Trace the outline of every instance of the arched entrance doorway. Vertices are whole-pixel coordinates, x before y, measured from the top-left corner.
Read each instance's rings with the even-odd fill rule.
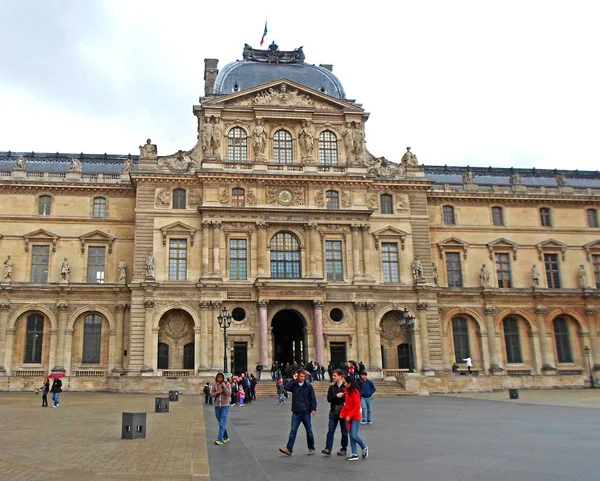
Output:
[[[272,329],[273,347],[273,359],[283,364],[304,361],[308,361],[307,356],[306,336],[305,321],[301,314],[294,310],[286,309],[279,312],[273,317],[271,325]]]
[[[159,322],[158,343],[158,354],[157,365],[158,369],[194,369],[194,322],[190,314],[183,310],[178,309],[174,309],[164,313]]]

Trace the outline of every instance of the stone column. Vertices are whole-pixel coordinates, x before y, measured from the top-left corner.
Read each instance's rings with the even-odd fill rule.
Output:
[[[144,365],[141,372],[154,372],[153,365],[154,364],[153,355],[154,350],[152,345],[153,337],[153,326],[154,310],[155,304],[154,300],[149,299],[144,301],[145,313],[144,346]]]
[[[541,345],[540,342],[540,337],[539,332],[535,331],[530,332],[532,336],[534,363],[535,374],[541,375],[543,366]]]
[[[202,221],[202,256],[201,273],[201,277],[205,277],[209,276],[209,237],[210,221]]]
[[[257,277],[267,277],[266,272],[266,261],[267,247],[266,243],[267,235],[267,230],[268,224],[264,222],[256,222],[257,236],[258,237],[257,244],[257,252],[258,264]]]
[[[360,270],[360,252],[359,237],[358,233],[360,228],[360,224],[351,224],[352,248],[353,275],[354,280],[361,279],[363,276]]]
[[[195,326],[194,329],[194,376],[200,371],[200,354],[201,350],[200,345],[202,336],[201,333],[201,329],[199,326]]]
[[[366,318],[366,306],[364,302],[355,302],[354,304],[356,319],[357,347],[357,352],[358,360],[363,362],[368,361],[368,341],[365,336]]]
[[[323,302],[317,300],[313,301],[314,313],[314,332],[316,359],[319,364],[322,365],[324,364],[324,349],[323,326]]]
[[[220,260],[220,249],[221,221],[214,221],[213,224],[213,274],[216,278],[221,276]]]
[[[268,307],[269,300],[258,300],[259,312],[259,341],[260,359],[260,363],[265,369],[269,366],[268,353],[268,327],[267,323],[268,317],[267,307]]]
[[[65,362],[65,372],[66,376],[71,376],[72,358],[72,353],[73,337],[74,329],[66,329],[66,340],[65,345],[66,343]],[[109,358],[109,364],[110,362],[110,356]]]
[[[112,371],[116,373],[123,373],[123,362],[124,330],[124,316],[127,305],[126,303],[119,303],[116,307],[117,314],[116,317],[116,328],[115,351],[115,365]]]
[[[12,376],[12,358],[14,342],[15,327],[6,329],[6,334],[4,358],[4,366],[5,372],[7,376]]]
[[[420,364],[423,371],[433,371],[430,361],[429,344],[428,335],[427,316],[428,304],[423,302],[417,304],[417,309],[419,317],[420,344],[421,354],[421,360]]]
[[[56,362],[57,340],[58,329],[51,329],[50,332],[50,344],[49,359],[48,366],[56,366]]]
[[[6,348],[6,337],[8,317],[10,312],[11,306],[10,302],[6,301],[2,301],[0,304],[0,375],[3,375],[6,371],[6,362],[5,358]]]
[[[597,316],[597,310],[594,308],[586,308],[585,312],[588,318],[588,323],[591,340],[590,341],[590,346],[591,350],[590,355],[590,361],[594,370],[600,370],[600,339],[599,337],[600,333],[598,332],[596,314]]]
[[[116,357],[116,352],[117,344],[118,340],[117,329],[109,329],[109,346],[108,367],[108,371],[111,372],[115,371],[116,365],[115,361]],[[72,333],[70,341],[72,342]]]
[[[56,364],[52,369],[53,372],[65,372],[65,347],[66,333],[69,309],[69,304],[66,302],[59,302],[56,306],[59,312],[58,319],[58,339],[57,350],[55,356]]]
[[[496,307],[486,307],[484,310],[486,317],[486,322],[488,333],[488,337],[490,356],[490,371],[491,373],[504,371],[502,367],[500,367],[501,361],[500,350],[497,340],[494,315],[496,312]]]
[[[543,362],[542,371],[556,371],[555,365],[553,346],[547,332],[545,321],[546,308],[542,306],[537,306],[535,310],[537,316],[538,328],[540,337],[540,341],[542,353],[542,360]]]
[[[367,310],[368,329],[369,337],[370,363],[369,371],[377,371],[381,370],[381,359],[380,338],[376,326],[375,312],[376,304],[372,302],[368,302],[365,306]]]
[[[210,305],[210,301],[200,301],[199,305],[200,307],[200,343],[199,368],[202,370],[209,370],[208,353],[208,340],[209,336],[208,331]]]
[[[365,278],[370,280],[374,279],[371,273],[371,257],[370,255],[372,246],[369,233],[371,227],[367,224],[361,225],[363,246],[363,253],[364,275]]]
[[[223,341],[222,336],[224,335],[221,331],[223,330],[218,326],[217,318],[220,313],[222,306],[221,301],[211,301],[212,311],[209,322],[212,323],[213,329],[213,352],[212,365],[214,369],[221,371],[222,367],[222,357],[221,346],[223,345]]]
[[[318,227],[316,223],[308,223],[306,227],[307,233],[307,253],[309,261],[309,278],[318,278],[319,276],[318,272],[319,272],[317,264],[317,256],[320,246],[319,238],[317,229]]]

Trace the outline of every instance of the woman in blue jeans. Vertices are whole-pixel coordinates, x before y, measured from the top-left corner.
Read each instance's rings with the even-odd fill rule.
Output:
[[[340,413],[340,417],[348,422],[350,442],[352,454],[346,459],[349,461],[355,461],[359,459],[357,451],[357,444],[362,448],[362,459],[368,458],[368,447],[360,437],[359,432],[361,421],[361,395],[357,385],[357,381],[355,377],[350,375],[346,377],[345,399],[345,403]]]
[[[219,431],[215,444],[222,445],[230,441],[226,428],[228,418],[231,395],[231,387],[229,383],[225,381],[224,374],[219,372],[216,376],[214,384],[211,387],[210,395],[214,399],[215,409],[215,413],[219,426]]]

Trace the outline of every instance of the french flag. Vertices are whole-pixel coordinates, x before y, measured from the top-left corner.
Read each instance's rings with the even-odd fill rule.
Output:
[[[260,46],[262,46],[264,42],[265,38],[267,35],[268,30],[267,29],[267,20],[265,20],[264,31],[260,41]]]

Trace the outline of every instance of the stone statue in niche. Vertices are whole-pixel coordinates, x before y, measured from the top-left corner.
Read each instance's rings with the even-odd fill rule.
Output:
[[[353,134],[354,150],[355,155],[356,159],[360,159],[363,155],[364,149],[364,141],[365,135],[361,124],[354,124]]]
[[[61,266],[61,272],[60,270],[61,276],[61,282],[67,282],[67,284],[70,280],[70,265],[67,258],[65,257]]]
[[[315,137],[315,131],[313,127],[311,122],[307,120],[303,120],[303,126],[300,132],[299,137],[299,143],[300,143],[302,162],[311,162],[314,160],[313,156]]]
[[[353,160],[355,152],[354,147],[354,139],[352,127],[351,123],[346,123],[346,127],[342,132],[347,157],[349,161]]]
[[[580,265],[578,273],[579,285],[580,288],[585,289],[587,286],[586,280],[587,278],[587,274],[584,265]]]
[[[267,134],[264,125],[264,121],[261,119],[257,119],[256,124],[253,130],[253,145],[255,157],[256,160],[266,160],[265,151],[267,143]]]
[[[133,161],[131,158],[129,158],[125,160],[122,166],[121,173],[124,174],[128,173],[132,171],[134,166]]]
[[[419,257],[417,256],[416,256],[413,261],[411,265],[412,271],[413,281],[418,282],[423,279],[423,271],[422,264]]]
[[[82,164],[80,160],[74,157],[71,158],[71,163],[70,167],[69,172],[76,173],[81,173],[82,171]]]
[[[121,258],[121,259],[118,265],[119,275],[119,283],[124,283],[126,282],[127,270],[127,263],[124,258]]]
[[[472,170],[468,165],[466,169],[463,173],[462,177],[463,183],[473,183],[475,178],[474,172]]]
[[[216,159],[220,159],[220,148],[223,132],[219,121],[213,116],[206,119],[201,130],[200,135],[201,143],[205,158]]]
[[[214,123],[212,128],[211,137],[211,144],[213,152],[213,156],[217,159],[221,159],[220,151],[220,147],[223,135],[223,131],[222,127],[220,123],[221,122],[214,118]]]
[[[26,170],[27,160],[22,156],[20,156],[16,159],[15,164],[15,170],[19,170],[22,171]]]
[[[490,286],[490,277],[491,275],[489,269],[486,264],[482,264],[482,266],[480,272],[480,280],[481,286],[482,288],[486,288]]]
[[[146,278],[148,279],[152,279],[154,278],[155,266],[155,260],[152,252],[150,251],[147,256],[145,264]]]
[[[511,186],[514,185],[520,185],[522,182],[521,176],[518,172],[514,171],[511,171],[510,177],[509,180]]]
[[[439,274],[438,269],[435,263],[432,264],[432,269],[433,273],[434,283],[436,286],[439,285]]]
[[[535,286],[539,286],[540,284],[540,274],[538,270],[536,265],[533,265],[532,267],[531,274],[534,287]]]
[[[145,145],[143,145],[139,147],[140,151],[140,158],[147,159],[156,159],[157,157],[157,148],[156,144],[152,144],[150,138],[148,138]]]
[[[3,282],[7,283],[11,281],[12,271],[13,267],[13,263],[11,261],[11,257],[9,254],[4,262],[4,273]]]
[[[406,166],[414,166],[418,165],[418,163],[417,158],[415,154],[411,152],[411,147],[406,147],[406,151],[403,156],[401,160],[401,163]]]

